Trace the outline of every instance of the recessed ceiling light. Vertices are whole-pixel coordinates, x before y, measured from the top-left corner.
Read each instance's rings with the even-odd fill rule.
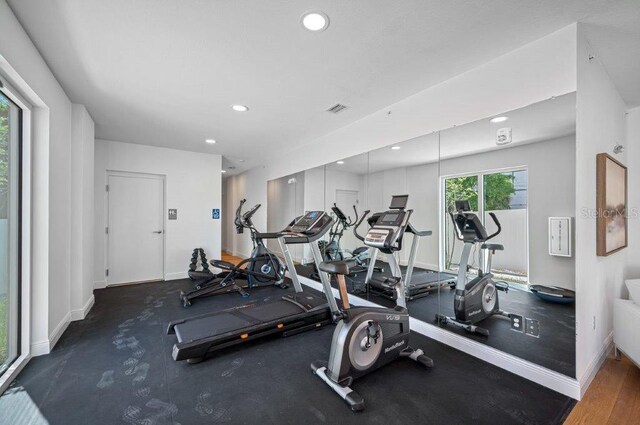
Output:
[[[224,170],[221,170],[221,173],[226,173],[226,170],[222,169]]]
[[[344,164],[344,161],[340,160],[341,161],[337,161],[336,164],[340,165]]]
[[[398,146],[394,146],[390,148],[393,150],[398,150],[402,147]]]
[[[239,158],[238,162],[242,163],[246,161],[244,159],[240,159]]]
[[[499,117],[495,117],[490,120],[491,123],[500,123],[505,121],[508,120],[508,117],[504,116],[497,116]]]
[[[308,12],[303,15],[301,19],[302,24],[306,29],[310,31],[317,32],[324,31],[329,25],[329,19],[327,15],[322,12],[316,11],[314,12]]]
[[[215,144],[216,142],[216,140],[212,139],[206,139],[205,142],[209,144]]]
[[[245,112],[249,110],[248,106],[242,105],[237,104],[232,106],[232,109],[237,112]]]

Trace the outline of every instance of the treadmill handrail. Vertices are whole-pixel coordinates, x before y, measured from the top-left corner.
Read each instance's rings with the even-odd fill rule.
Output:
[[[406,231],[420,237],[427,236],[429,236],[433,234],[433,232],[429,230],[418,231],[410,222],[407,227]]]

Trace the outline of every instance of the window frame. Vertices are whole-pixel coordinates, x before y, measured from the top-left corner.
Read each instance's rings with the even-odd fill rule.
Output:
[[[30,292],[31,280],[30,264],[31,264],[30,244],[31,228],[30,214],[31,208],[31,140],[32,107],[21,95],[8,80],[2,66],[0,66],[0,92],[20,109],[19,124],[18,159],[19,168],[18,173],[18,230],[17,246],[18,262],[17,268],[18,282],[17,306],[18,326],[18,338],[17,357],[12,360],[0,376],[0,395],[4,391],[31,358],[31,310],[30,306],[31,300]]]

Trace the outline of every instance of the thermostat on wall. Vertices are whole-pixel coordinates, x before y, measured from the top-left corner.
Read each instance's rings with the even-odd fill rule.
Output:
[[[549,217],[549,255],[555,256],[570,257],[572,256],[572,221],[571,217]]]
[[[504,127],[506,128],[501,128],[497,130],[496,137],[496,144],[499,145],[503,145],[508,144],[512,142],[512,129],[508,127]]]

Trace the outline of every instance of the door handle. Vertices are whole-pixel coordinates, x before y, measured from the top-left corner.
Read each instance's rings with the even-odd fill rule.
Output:
[[[159,231],[153,231],[153,233],[157,234],[161,234],[164,232],[161,230],[157,230]]]

